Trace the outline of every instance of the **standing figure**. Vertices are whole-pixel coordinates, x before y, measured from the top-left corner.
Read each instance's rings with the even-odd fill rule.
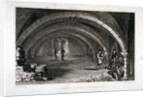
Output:
[[[65,51],[63,47],[61,49],[61,59],[64,60]]]
[[[57,53],[57,49],[55,47],[54,52],[55,60],[59,59],[58,58]]]
[[[22,66],[23,66],[26,60],[25,57],[25,53],[23,49],[23,48],[18,46],[17,49],[16,59],[17,61],[17,65]]]
[[[112,70],[111,69],[113,68],[114,64],[113,63],[113,59],[110,59],[109,62],[108,69]]]
[[[112,62],[115,64],[118,57],[118,52],[117,54],[116,49],[113,49],[112,55],[111,58]]]
[[[60,49],[56,54],[57,56],[57,60],[60,61],[62,60],[62,56],[61,51]]]
[[[101,50],[97,53],[97,58],[98,62],[96,68],[99,69],[100,69],[100,67],[102,64],[103,54]]]

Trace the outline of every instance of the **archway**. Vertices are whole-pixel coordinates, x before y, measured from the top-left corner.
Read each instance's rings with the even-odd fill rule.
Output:
[[[93,58],[96,59],[95,56],[95,49],[91,42],[88,40],[89,39],[84,36],[80,34],[78,34],[74,32],[68,33],[70,32],[64,31],[60,31],[58,32],[54,32],[48,35],[46,35],[42,37],[36,42],[34,44],[30,49],[28,52],[30,55],[31,56],[35,57],[35,55],[39,50],[43,44],[43,43],[49,39],[56,38],[60,36],[65,37],[69,37],[74,39],[78,41],[80,40],[81,41],[88,45],[91,50],[92,54],[93,54]],[[56,35],[57,33],[57,37]]]
[[[38,34],[37,32],[35,36],[27,39],[26,40],[23,44],[23,46],[26,52],[28,52],[28,51],[32,45],[42,37],[46,36],[51,33],[57,32],[61,32],[63,30],[64,32],[72,34],[71,32],[76,33],[80,35],[82,35],[86,36],[91,39],[95,40],[103,49],[106,53],[107,51],[107,49],[104,43],[102,42],[103,40],[98,37],[100,35],[97,35],[96,32],[92,31],[94,30],[90,29],[86,26],[80,24],[76,25],[71,25],[70,23],[68,24],[65,23],[65,26],[64,23],[60,23],[62,24],[57,25],[59,24],[54,25],[51,27],[44,29],[44,32],[42,29],[41,33],[39,30]],[[95,35],[93,35],[94,33],[95,33]],[[59,28],[57,27],[60,26]]]
[[[104,21],[95,15],[89,14],[90,13],[80,12],[66,12],[64,13],[58,13],[53,15],[47,16],[44,17],[40,19],[33,23],[30,27],[25,30],[17,40],[17,44],[20,45],[18,44],[22,44],[22,43],[26,38],[28,36],[36,29],[40,26],[47,22],[56,20],[62,18],[60,19],[65,18],[79,18],[79,20],[85,20],[93,22],[99,26],[107,30],[109,34],[111,34],[116,40],[119,44],[122,49],[122,52],[126,52],[127,50],[126,51],[126,46],[124,41],[120,36],[122,35],[118,34],[120,33],[116,31],[104,22],[102,22]]]

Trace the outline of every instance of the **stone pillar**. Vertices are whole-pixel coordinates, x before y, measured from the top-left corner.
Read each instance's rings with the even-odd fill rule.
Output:
[[[108,54],[107,50],[106,52],[105,50],[104,55],[107,61],[109,59]]]
[[[107,61],[108,59],[108,53],[106,49],[107,48],[103,48],[104,53],[103,51],[103,53],[106,59]]]
[[[121,52],[122,56],[123,56],[124,66],[124,74],[123,79],[127,79],[128,75],[127,74],[127,54],[129,53],[125,52]]]

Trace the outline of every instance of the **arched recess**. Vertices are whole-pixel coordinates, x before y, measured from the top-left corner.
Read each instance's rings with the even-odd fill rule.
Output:
[[[85,53],[83,54],[86,54],[87,50],[87,46],[86,48],[87,44],[82,40],[79,39],[81,38],[66,36],[68,35],[63,35],[65,36],[58,36],[57,38],[62,39],[63,38],[69,40],[67,39],[71,40],[70,39],[75,41],[80,44],[81,47]],[[45,42],[44,40],[43,45],[39,45],[38,47],[34,52],[35,56],[34,54],[35,58],[34,56],[35,59],[38,53],[39,51],[40,53],[40,50],[43,46],[45,43]],[[56,37],[51,37],[49,38],[49,42],[47,43],[46,44],[47,44],[52,41],[50,41],[51,39],[52,40],[56,38]],[[88,45],[89,49],[91,49],[91,55],[93,55],[92,50]],[[85,57],[86,60],[86,57],[90,57],[87,55]],[[93,58],[95,57],[91,56],[92,59],[95,59]],[[53,51],[53,49],[50,50]],[[67,54],[66,55],[67,57]],[[69,56],[68,55],[68,57],[69,57]]]
[[[56,38],[63,38],[61,37],[65,38],[69,38],[73,39],[77,41],[81,44],[83,49],[86,51],[85,44],[83,44],[83,40],[81,40],[81,39],[74,36],[66,35],[60,35],[56,37],[52,35],[48,35],[47,37],[41,39],[37,42],[33,45],[35,46],[32,46],[28,52],[29,56],[32,56],[30,57],[35,58],[37,53],[38,53],[40,49],[44,44],[45,42],[51,40],[50,43],[53,44],[52,41]],[[52,36],[54,37],[51,37]],[[85,42],[84,41],[84,43],[85,43]]]
[[[70,37],[75,39],[75,38],[82,41],[86,44],[88,45],[92,52],[93,56],[94,58],[95,56],[94,57],[95,53],[95,50],[91,42],[83,36],[79,35],[75,33],[72,33],[71,35],[67,33],[64,35],[57,35],[59,36]],[[32,55],[35,55],[36,52],[38,52],[38,47],[39,49],[41,45],[42,46],[43,43],[48,39],[55,38],[55,33],[54,35],[50,34],[48,35],[45,37],[44,37],[35,43],[36,44],[32,47],[34,47],[33,50],[31,46],[32,52],[33,54]],[[35,57],[36,56],[34,56],[34,57]]]
[[[73,32],[71,33],[69,33],[65,31],[60,31],[58,32],[54,32],[48,35],[46,35],[42,37],[36,42],[34,44],[30,49],[28,52],[29,54],[32,53],[31,55],[34,57],[35,57],[35,55],[39,50],[37,49],[41,49],[40,48],[45,41],[51,39],[52,38],[56,38],[60,36],[65,37],[69,37],[74,39],[78,41],[79,41],[79,40],[84,42],[84,43],[88,45],[92,52],[94,60],[95,58],[95,49],[91,42],[88,40],[89,39],[84,36]],[[57,33],[57,37],[56,35]]]
[[[66,23],[68,24],[64,23],[66,24],[63,23],[59,23],[61,24],[57,24],[50,27],[46,27],[45,29],[38,32],[37,32],[35,36],[30,38],[27,38],[23,45],[23,46],[25,50],[25,52],[28,52],[29,48],[38,40],[42,37],[51,33],[58,31],[63,31],[61,30],[66,31],[70,33],[73,32],[80,34],[81,34],[88,37],[89,38],[94,40],[99,43],[99,44],[103,49],[105,52],[108,52],[106,47],[104,43],[101,41],[103,41],[101,37],[100,39],[100,35],[99,35],[94,31],[88,27],[84,25],[80,24],[74,24]]]
[[[89,21],[93,22],[98,26],[105,29],[105,31],[106,29],[108,33],[114,37],[119,44],[122,50],[122,52],[127,52],[126,47],[126,45],[123,39],[117,30],[117,29],[112,28],[107,24],[105,23],[101,17],[96,17],[98,16],[89,13],[81,12],[63,12],[61,13],[57,13],[53,15],[46,16],[40,19],[33,23],[30,27],[25,30],[17,40],[17,44],[19,45],[23,44],[22,43],[27,37],[28,36],[36,29],[42,25],[44,25],[44,24],[53,20],[56,20],[62,18],[62,19],[65,18],[79,18],[79,21],[80,19]],[[105,18],[104,16],[103,18]]]

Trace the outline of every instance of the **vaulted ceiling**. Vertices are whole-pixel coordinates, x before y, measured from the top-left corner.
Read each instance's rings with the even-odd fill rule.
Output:
[[[74,39],[78,39],[88,45],[89,47],[92,51],[92,53],[96,53],[94,49],[99,50],[97,49],[102,48],[105,52],[109,53],[109,46],[108,42],[109,42],[108,38],[110,37],[119,44],[122,51],[125,52],[127,51],[127,45],[126,38],[128,26],[129,16],[127,13],[122,16],[126,19],[124,20],[121,18],[116,14],[105,12],[91,12],[85,11],[87,12],[79,11],[71,11],[57,10],[53,10],[27,9],[19,9],[21,8],[17,9],[17,18],[16,22],[17,26],[16,31],[17,38],[16,40],[18,45],[23,47],[26,53],[27,54],[33,56],[38,52],[44,42],[51,39],[59,37],[69,37]],[[95,44],[99,45],[99,47],[96,47]],[[123,20],[124,21],[119,22],[119,20]]]

